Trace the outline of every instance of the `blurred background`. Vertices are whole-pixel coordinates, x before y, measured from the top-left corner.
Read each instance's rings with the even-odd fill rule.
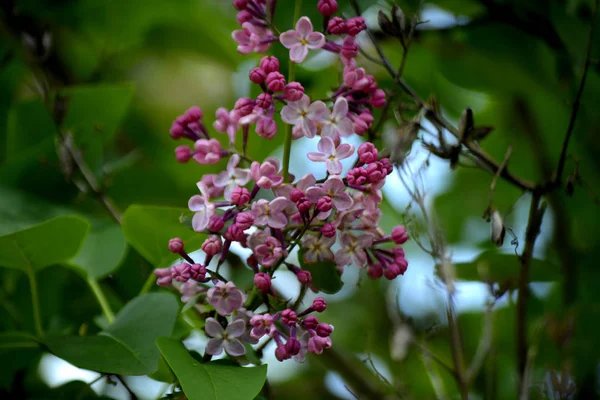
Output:
[[[9,234],[59,215],[78,214],[90,219],[96,247],[87,253],[99,267],[96,276],[115,311],[138,294],[154,268],[131,246],[98,199],[98,191],[112,200],[114,209],[124,211],[133,204],[185,207],[203,174],[220,171],[225,165],[178,164],[174,157],[175,144],[168,134],[171,121],[192,105],[201,106],[209,126],[218,107],[232,108],[236,98],[258,94],[247,78],[248,71],[259,63],[260,55],[240,56],[230,33],[238,27],[230,0],[125,1],[109,0],[2,0],[0,16],[0,235]],[[510,0],[368,1],[358,1],[361,12],[392,64],[398,66],[402,55],[400,43],[381,34],[376,13],[397,4],[410,19],[420,6],[420,20],[407,61],[403,78],[424,99],[435,96],[444,115],[455,125],[466,107],[472,108],[476,124],[496,128],[481,146],[500,163],[511,145],[510,171],[521,178],[538,182],[547,176],[543,166],[557,163],[584,64],[593,6],[593,0]],[[600,33],[596,30],[585,88],[564,174],[573,186],[552,193],[534,254],[532,296],[528,313],[528,332],[538,351],[532,371],[532,398],[598,398],[600,383],[600,356],[596,337],[600,315],[598,223],[600,127]],[[497,249],[490,240],[490,226],[482,216],[488,205],[492,175],[466,160],[451,168],[448,162],[429,155],[418,139],[405,162],[404,178],[426,193],[426,209],[437,217],[457,272],[457,308],[466,361],[474,359],[483,337],[490,345],[473,386],[473,398],[516,398],[515,290],[519,263],[514,251],[522,252],[530,198],[500,179],[493,198],[508,230],[503,246]],[[410,269],[393,283],[374,281],[349,270],[344,274],[345,288],[327,299],[331,304],[323,318],[335,326],[334,343],[341,351],[352,354],[397,392],[408,398],[459,398],[453,378],[422,349],[451,364],[446,315],[445,289],[437,277],[434,260],[411,240],[405,247]],[[89,386],[100,374],[78,369],[40,349],[4,351],[0,342],[0,397],[5,398],[130,398],[130,393],[119,383],[112,384],[104,378]],[[98,304],[77,268],[57,264],[40,272],[43,319],[53,332],[98,332],[104,325]],[[267,349],[272,399],[352,399],[337,359],[311,357],[303,364],[274,362]],[[0,331],[33,329],[27,277],[19,271],[2,268],[0,279]],[[423,215],[417,211],[396,172],[384,187],[382,228],[387,232],[400,223],[408,225],[412,236],[425,235]],[[325,52],[314,52],[297,70],[297,78],[313,97],[325,97],[340,77],[336,58]],[[170,384],[146,377],[126,377],[128,385],[141,400],[159,398],[170,391]],[[72,141],[86,160],[99,190],[90,190],[64,153],[66,141]],[[256,160],[281,153],[283,126],[274,140],[250,140],[248,155]],[[402,132],[402,120],[389,114],[378,145],[392,150]],[[360,56],[358,62],[376,77],[380,87],[390,90],[393,80],[380,65]],[[278,1],[276,22],[280,29],[291,29],[294,1]],[[574,270],[576,287],[575,300],[566,305],[563,296],[564,270]],[[291,297],[298,295],[294,280],[282,274],[276,281]],[[304,0],[302,11],[321,27],[315,1]],[[315,141],[295,141],[293,155],[313,151]],[[479,282],[482,264],[500,295],[493,297],[489,284]],[[185,343],[201,351],[206,339],[194,332]],[[302,157],[292,161],[291,170],[298,177],[308,170]],[[287,50],[275,44],[269,53],[277,55],[286,71]],[[376,56],[372,43],[364,33],[358,38],[365,53]],[[342,16],[352,16],[356,13],[346,0],[339,0]],[[399,93],[392,100],[397,104],[411,103],[409,98]],[[74,133],[71,138],[58,134],[57,125]],[[424,122],[420,137],[425,139],[432,126]],[[183,321],[181,329],[188,333],[192,328]]]

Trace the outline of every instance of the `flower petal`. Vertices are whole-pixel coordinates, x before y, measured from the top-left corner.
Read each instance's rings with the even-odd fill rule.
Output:
[[[299,33],[293,30],[290,30],[285,32],[280,35],[280,41],[283,46],[289,49],[290,48],[301,43],[302,38],[301,37]],[[243,36],[240,35],[240,39],[243,39]],[[239,40],[238,43],[240,43]]]
[[[342,193],[335,194],[337,195],[333,198],[333,205],[340,211],[346,210],[353,206],[353,200],[351,197],[348,193],[342,192]]]
[[[333,175],[337,175],[341,174],[343,167],[341,163],[341,162],[336,159],[332,160],[328,159],[326,162],[326,168],[329,173]]]
[[[206,353],[213,355],[218,355],[222,353],[223,349],[223,339],[211,339],[207,344],[205,349]]]
[[[214,186],[219,187],[223,187],[230,183],[230,175],[228,171],[222,171],[213,178],[213,182]]]
[[[245,329],[245,323],[242,319],[238,319],[228,325],[225,331],[226,332],[228,337],[239,337],[244,333]]]
[[[201,211],[197,212],[193,215],[192,222],[192,227],[194,231],[199,232],[203,231],[207,226],[209,222],[209,218],[208,214],[205,209]]]
[[[330,155],[334,152],[335,148],[335,145],[333,141],[330,137],[322,137],[319,141],[317,147],[320,152],[326,155]]]
[[[352,121],[348,118],[344,118],[337,122],[336,127],[341,136],[346,137],[347,137],[353,133],[353,126]]]
[[[339,145],[336,149],[336,158],[340,160],[343,159],[350,157],[353,153],[354,149],[353,145],[346,143],[344,143]]]
[[[242,343],[237,339],[232,339],[234,340],[229,340],[225,342],[225,350],[229,355],[234,356],[240,356],[244,354],[245,354],[246,350]]]
[[[307,40],[308,48],[312,49],[316,49],[320,48],[324,46],[326,42],[325,36],[322,33],[318,32],[313,32],[309,34],[305,37],[306,42]]]
[[[206,203],[205,198],[199,195],[194,195],[189,199],[188,203],[188,207],[191,211],[195,211],[195,212],[203,210],[207,209],[206,208]]]
[[[282,108],[281,113],[281,117],[284,122],[288,124],[292,124],[294,125],[298,123],[301,119],[301,115],[298,110],[294,108],[289,105],[287,105]]]
[[[208,335],[214,338],[219,338],[221,337],[224,330],[223,328],[217,320],[211,317],[208,317],[205,323],[205,330]]]
[[[273,228],[278,229],[280,229],[284,227],[288,224],[288,220],[284,213],[275,213],[274,214],[270,214],[268,217],[268,225]]]
[[[306,45],[298,44],[290,48],[290,60],[296,63],[302,63],[306,57],[308,53],[308,48]]]
[[[296,24],[295,27],[296,32],[303,37],[305,37],[311,33],[313,32],[313,26],[309,18],[305,16],[299,19]]]
[[[329,120],[329,110],[324,102],[319,100],[314,102],[308,107],[307,116],[310,120],[312,120],[320,122],[325,120]]]
[[[323,188],[327,194],[333,197],[338,193],[344,191],[346,187],[343,181],[340,177],[336,176],[334,177],[330,177],[324,184]]]
[[[328,160],[328,156],[322,153],[314,152],[309,152],[307,155],[307,156],[311,161],[320,162],[324,162]]]
[[[341,97],[338,97],[334,105],[333,110],[333,115],[336,120],[339,120],[345,117],[348,113],[348,103],[346,99],[346,98],[339,96]]]

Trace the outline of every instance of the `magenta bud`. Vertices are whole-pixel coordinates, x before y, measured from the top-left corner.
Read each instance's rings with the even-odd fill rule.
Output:
[[[408,239],[409,237],[405,227],[403,226],[398,226],[394,227],[391,234],[392,240],[393,240],[395,244],[401,244],[405,243]]]
[[[246,262],[249,267],[253,268],[257,268],[259,264],[257,259],[254,255],[250,255],[247,259]]]
[[[328,196],[324,196],[318,200],[316,204],[316,209],[321,212],[326,212],[331,210],[333,206],[332,201],[332,199]]]
[[[336,228],[333,224],[329,223],[327,223],[321,228],[321,232],[325,237],[330,238],[334,237],[336,233]]]
[[[314,310],[320,313],[326,310],[327,303],[326,303],[325,299],[321,298],[322,297],[317,297],[313,302],[312,307]]]
[[[168,245],[169,251],[175,254],[177,254],[181,253],[184,249],[184,244],[181,238],[173,238],[171,240],[170,238]]]
[[[267,109],[271,106],[273,102],[272,97],[269,93],[263,93],[258,96],[256,100],[256,104],[257,106],[266,110]]]
[[[274,56],[266,56],[261,59],[260,64],[259,64],[261,69],[267,74],[274,72],[279,71],[279,68],[280,64],[278,59]]]
[[[303,324],[303,326],[307,329],[315,329],[319,324],[318,318],[315,316],[308,316],[304,319]]]
[[[210,218],[208,226],[208,230],[213,232],[217,232],[221,230],[224,227],[225,223],[222,217],[217,215],[214,215]]]
[[[284,95],[286,100],[291,101],[297,101],[301,99],[304,94],[304,89],[302,85],[298,82],[289,82],[284,88]]]
[[[211,235],[204,241],[201,248],[205,252],[207,256],[211,257],[216,255],[220,253],[222,249],[222,241],[220,236],[215,235]]]
[[[381,181],[387,176],[387,171],[380,162],[370,163],[366,168],[366,174],[369,182],[375,184]]]
[[[172,138],[174,139],[178,139],[182,137],[184,133],[184,128],[181,124],[176,121],[174,122],[173,122],[169,132]]]
[[[374,279],[378,279],[382,277],[383,273],[383,268],[381,264],[370,264],[367,270],[367,274],[370,278]]]
[[[277,124],[273,119],[269,118],[263,118],[258,121],[255,129],[257,134],[262,137],[268,139],[272,139],[277,132]]]
[[[320,323],[315,330],[316,330],[317,335],[321,337],[328,337],[333,332],[333,328],[331,325],[324,323]]]
[[[347,174],[346,178],[349,184],[356,185],[363,185],[367,183],[368,183],[368,179],[366,169],[365,169],[361,167],[357,167],[350,170]]]
[[[251,227],[255,220],[254,216],[251,212],[247,211],[245,212],[240,212],[240,213],[236,215],[235,222],[238,227],[243,230],[245,230]]]
[[[329,17],[335,13],[338,9],[338,5],[336,0],[319,0],[317,6],[319,12],[325,17]]]
[[[280,344],[276,349],[275,354],[277,360],[280,361],[280,362],[290,358],[291,357],[287,351],[284,344]]]
[[[328,25],[328,31],[332,34],[336,35],[340,35],[346,33],[348,28],[347,27],[345,22],[342,18],[338,17],[334,17],[329,20]]]
[[[288,354],[292,355],[297,355],[300,351],[302,346],[301,345],[300,341],[294,337],[290,337],[286,343],[285,348]]]
[[[387,175],[391,174],[393,171],[393,165],[389,159],[390,158],[382,158],[379,162],[381,163],[386,170],[387,171]]]
[[[243,231],[239,225],[235,223],[232,224],[228,226],[224,235],[225,239],[232,241],[238,242],[242,241],[245,236],[244,232]]]
[[[257,84],[261,84],[265,81],[267,74],[262,69],[257,67],[252,69],[249,74],[249,78],[253,83]]]
[[[298,210],[302,213],[306,213],[310,210],[311,206],[311,204],[306,197],[303,197],[297,201],[296,202],[296,206]]]
[[[344,40],[341,50],[341,55],[347,59],[351,59],[357,56],[358,55],[359,47],[357,42],[355,38],[351,36],[347,36]]]
[[[271,278],[267,273],[259,272],[254,275],[254,284],[261,292],[266,293],[268,292],[271,286]]]
[[[371,97],[370,101],[372,106],[376,108],[382,108],[385,106],[386,102],[386,96],[385,92],[381,89],[377,89],[373,94]]]
[[[254,102],[249,98],[245,98],[245,97],[237,100],[234,106],[234,109],[238,112],[240,117],[242,117],[248,115],[252,113],[254,106]]]
[[[247,10],[242,10],[236,15],[236,19],[238,23],[238,24],[242,25],[243,23],[252,21],[254,18],[253,14]]]
[[[274,92],[278,92],[283,91],[286,82],[285,81],[285,77],[280,73],[276,71],[275,72],[271,72],[267,75],[266,80],[267,87],[269,91]]]
[[[192,154],[191,150],[188,146],[182,145],[184,146],[180,146],[176,147],[175,152],[177,162],[181,163],[185,163],[189,161],[192,156]]]
[[[284,324],[290,326],[295,325],[297,321],[297,313],[290,309],[287,309],[282,311],[281,316],[283,325]]]
[[[310,272],[305,270],[300,270],[296,275],[299,282],[304,285],[309,284],[312,282],[312,277]]]
[[[157,280],[157,284],[162,287],[167,287],[171,285],[172,281],[171,272],[170,268],[159,268],[154,270],[154,275],[158,278]]]
[[[393,264],[389,264],[385,270],[384,275],[386,279],[391,280],[395,279],[397,276],[401,274],[401,270],[399,266],[397,264],[391,263]]]
[[[190,268],[190,272],[191,276],[192,279],[198,282],[205,280],[206,276],[206,267],[200,264],[192,264]]]
[[[354,36],[358,35],[359,33],[367,28],[366,25],[364,18],[360,16],[359,16],[348,19],[346,22],[347,27],[349,35]]]
[[[246,8],[249,1],[250,0],[234,0],[233,3],[234,7],[238,10],[243,10]]]
[[[193,106],[188,109],[184,115],[186,117],[188,121],[196,121],[202,119],[203,115],[203,113],[201,109],[197,106]]]
[[[296,202],[301,199],[305,196],[303,191],[301,189],[295,188],[291,190],[290,195],[290,200],[294,202]]]
[[[171,278],[176,281],[181,282],[187,282],[191,277],[191,268],[189,264],[185,263],[180,263],[182,264],[177,264],[172,267],[171,268]]]
[[[249,202],[250,198],[250,192],[245,188],[236,187],[232,192],[231,199],[232,203],[236,205],[241,206]]]
[[[357,153],[359,157],[360,162],[363,164],[367,164],[375,162],[378,160],[378,151],[374,145],[369,142],[361,144],[358,148]]]

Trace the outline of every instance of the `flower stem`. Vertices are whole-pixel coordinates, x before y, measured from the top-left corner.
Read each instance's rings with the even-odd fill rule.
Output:
[[[32,303],[34,317],[35,329],[37,336],[41,338],[44,336],[44,333],[42,325],[40,309],[39,302],[38,287],[35,272],[30,264],[28,264],[27,275],[29,279],[31,291]]]
[[[289,167],[291,150],[292,140],[292,126],[286,123],[286,128],[284,144],[283,165],[283,174],[284,182],[289,181]],[[288,83],[295,81],[295,62],[289,59],[288,68]],[[295,0],[295,5],[294,18],[293,23],[295,24],[300,17],[301,7],[302,0]]]
[[[103,313],[109,323],[109,324],[113,322],[115,318],[114,314],[98,282],[94,278],[88,277],[87,281],[102,310]]]

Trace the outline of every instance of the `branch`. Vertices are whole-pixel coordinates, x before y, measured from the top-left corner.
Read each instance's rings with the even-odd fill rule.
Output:
[[[562,180],[562,176],[566,160],[567,151],[570,139],[574,130],[574,128],[584,88],[587,75],[591,61],[591,53],[595,27],[598,8],[600,0],[596,0],[594,3],[588,41],[584,66],[580,83],[572,108],[572,110],[567,130],[563,143],[557,168],[555,179],[555,184],[560,184]]]

